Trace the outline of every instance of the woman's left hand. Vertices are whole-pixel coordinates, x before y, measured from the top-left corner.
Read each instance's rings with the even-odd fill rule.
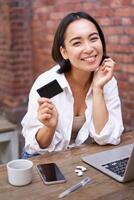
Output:
[[[111,80],[113,76],[114,70],[116,64],[111,58],[108,58],[104,59],[104,60],[101,66],[99,66],[99,67],[96,71],[94,75],[93,82],[93,87],[101,89],[103,89],[104,85],[110,80]]]

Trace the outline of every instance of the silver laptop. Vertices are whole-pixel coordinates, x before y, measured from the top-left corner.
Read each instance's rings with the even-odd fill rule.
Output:
[[[134,144],[128,144],[130,145],[126,145],[119,147],[117,147],[111,150],[108,150],[93,154],[85,156],[82,157],[82,160],[88,164],[99,170],[104,173],[110,176],[120,182],[126,182],[134,179]]]

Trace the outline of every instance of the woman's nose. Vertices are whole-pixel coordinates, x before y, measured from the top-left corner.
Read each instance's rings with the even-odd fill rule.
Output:
[[[93,51],[94,49],[92,45],[88,42],[87,41],[84,45],[84,52],[88,52],[89,53]]]

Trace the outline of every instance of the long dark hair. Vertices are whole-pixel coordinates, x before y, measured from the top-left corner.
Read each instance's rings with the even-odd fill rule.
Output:
[[[56,63],[58,63],[60,65],[60,69],[57,71],[60,73],[62,73],[70,71],[71,67],[71,64],[69,60],[65,60],[62,56],[60,52],[60,47],[63,46],[64,48],[64,40],[65,32],[69,24],[72,23],[72,22],[82,18],[87,20],[93,23],[95,26],[99,34],[100,39],[102,43],[103,49],[103,54],[102,59],[100,65],[104,59],[104,58],[108,57],[106,55],[106,45],[104,35],[99,25],[94,18],[87,14],[88,13],[82,12],[77,12],[75,13],[71,13],[64,17],[60,23],[55,34],[55,35],[52,48],[52,57]]]

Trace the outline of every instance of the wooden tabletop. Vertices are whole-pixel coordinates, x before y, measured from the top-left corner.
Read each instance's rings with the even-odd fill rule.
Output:
[[[83,187],[63,198],[67,200],[134,200],[134,181],[129,182],[124,184],[116,181],[115,180],[91,167],[83,162],[82,163],[81,157],[90,154],[104,150],[114,148],[112,145],[100,146],[94,143],[95,144],[85,145],[81,147],[61,152],[47,153],[41,156],[37,156],[31,159],[34,163],[33,178],[32,183],[26,186],[20,187],[16,187],[9,184],[7,178],[7,174],[6,165],[0,165],[0,200],[54,200],[58,199],[58,195],[66,189],[79,182],[84,178],[88,176],[92,178],[92,183],[87,185]],[[60,169],[61,169],[67,180],[67,182],[58,184],[49,185],[45,185],[42,181],[36,169],[36,165],[40,163],[48,163],[50,162],[56,162]],[[134,132],[129,133],[124,133],[122,137],[122,141],[120,145],[128,144],[130,143],[134,143]],[[86,166],[87,170],[82,177],[78,177],[74,171],[77,165],[81,165]]]

